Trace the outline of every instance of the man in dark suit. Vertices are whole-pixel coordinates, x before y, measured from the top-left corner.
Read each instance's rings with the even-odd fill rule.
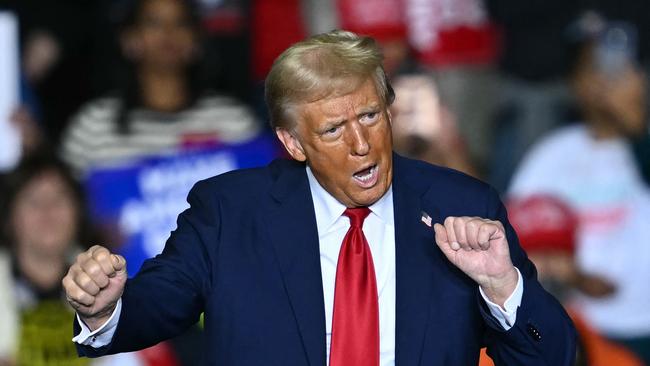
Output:
[[[75,332],[80,354],[92,357],[144,348],[184,331],[204,312],[207,342],[206,359],[210,365],[472,365],[478,362],[479,349],[484,345],[498,365],[571,365],[575,357],[575,330],[562,308],[537,282],[535,270],[520,247],[496,192],[484,183],[454,171],[393,155],[389,106],[394,96],[381,67],[381,55],[372,39],[338,31],[312,37],[291,47],[277,59],[266,81],[266,96],[275,133],[294,160],[278,160],[264,168],[236,171],[200,182],[189,193],[190,208],[179,216],[178,225],[160,255],[146,262],[134,279],[126,280],[124,259],[97,245],[79,256],[63,281],[71,305],[77,310]]]

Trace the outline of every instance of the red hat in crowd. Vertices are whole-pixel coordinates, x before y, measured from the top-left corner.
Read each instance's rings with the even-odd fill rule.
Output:
[[[353,0],[339,0],[336,2],[338,15],[341,28],[350,31],[375,38],[379,43],[384,42],[407,39],[407,29],[404,11],[405,11],[402,0],[367,0],[363,1]]]
[[[578,225],[578,217],[571,207],[561,200],[555,197],[547,195],[535,195],[527,197],[511,199],[507,204],[509,221],[517,233],[521,245],[527,252],[544,251],[563,251],[573,254],[575,247],[575,237]]]

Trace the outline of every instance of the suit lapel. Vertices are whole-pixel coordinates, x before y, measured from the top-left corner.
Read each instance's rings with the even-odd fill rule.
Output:
[[[311,366],[324,366],[326,357],[325,348],[325,319],[318,235],[313,204],[304,165],[293,162],[279,162],[278,177],[271,193],[275,200],[275,205],[268,214],[268,230],[281,272],[287,294],[294,312],[307,357]]]
[[[405,171],[403,158],[394,155],[394,175],[393,184],[395,224],[396,260],[396,356],[396,366],[412,366],[419,365],[428,323],[431,311],[435,311],[434,295],[438,286],[434,273],[439,253],[434,241],[434,231],[422,222],[422,204],[421,197],[425,192],[431,182],[426,182],[427,186],[418,181],[412,172]],[[428,210],[427,214],[431,216],[434,222],[440,222],[438,210]]]

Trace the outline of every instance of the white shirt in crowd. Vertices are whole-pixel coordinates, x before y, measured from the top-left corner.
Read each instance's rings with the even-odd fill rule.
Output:
[[[640,175],[629,145],[623,138],[596,139],[585,125],[581,124],[559,129],[545,138],[528,153],[514,177],[509,192],[509,196],[522,197],[537,193],[552,194],[565,201],[575,209],[579,216],[579,223],[576,246],[576,262],[583,272],[600,275],[617,286],[614,294],[601,298],[579,297],[577,303],[582,315],[600,331],[610,336],[625,338],[650,335],[650,292],[648,286],[650,277],[650,190]]]

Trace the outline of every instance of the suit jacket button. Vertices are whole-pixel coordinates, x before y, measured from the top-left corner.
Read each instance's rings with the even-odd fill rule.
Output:
[[[538,342],[541,341],[542,338],[540,333],[538,329],[534,326],[532,324],[528,323],[527,326],[527,331],[530,336],[536,341]]]

